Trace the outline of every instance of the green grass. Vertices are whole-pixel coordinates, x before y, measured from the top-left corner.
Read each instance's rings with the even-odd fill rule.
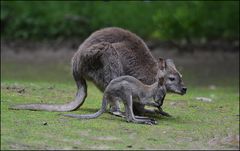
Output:
[[[37,80],[33,78],[23,78],[32,75],[40,74],[41,70],[37,74],[38,69],[34,68],[23,68],[19,69],[8,63],[3,63],[2,67],[1,92],[1,150],[12,149],[238,149],[239,125],[239,86],[220,86],[213,90],[203,86],[190,86],[187,94],[183,96],[168,94],[164,103],[163,109],[174,117],[170,118],[159,116],[152,116],[157,120],[158,124],[153,126],[147,125],[128,123],[122,118],[113,116],[107,113],[105,113],[97,119],[85,120],[79,120],[62,116],[57,112],[17,110],[9,110],[8,107],[13,104],[32,103],[53,103],[58,104],[67,102],[73,99],[76,89],[70,75],[66,69],[60,77],[51,81],[46,73],[50,73],[50,77],[54,77],[50,66],[45,67],[46,71],[41,74]],[[85,102],[81,108],[73,113],[81,114],[97,112],[101,105],[102,93],[90,82],[88,82],[88,96]],[[202,96],[212,98],[213,102],[202,102],[195,99],[198,96]],[[61,74],[57,67],[55,76]],[[24,93],[19,93],[18,90],[25,89]],[[29,69],[33,72],[24,72]]]

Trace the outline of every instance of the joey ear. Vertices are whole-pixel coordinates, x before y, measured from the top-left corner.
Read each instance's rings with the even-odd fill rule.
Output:
[[[158,84],[161,86],[163,86],[164,82],[164,77],[160,77],[159,80]]]
[[[162,70],[164,70],[166,66],[165,64],[165,60],[162,58],[158,58],[159,64],[159,68]]]

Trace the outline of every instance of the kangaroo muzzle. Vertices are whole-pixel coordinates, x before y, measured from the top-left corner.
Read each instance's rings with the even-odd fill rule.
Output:
[[[181,91],[182,96],[183,95],[186,94],[187,90],[187,87],[183,87]]]

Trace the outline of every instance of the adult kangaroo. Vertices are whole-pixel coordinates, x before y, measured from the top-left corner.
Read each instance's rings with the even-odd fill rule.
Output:
[[[133,76],[145,84],[150,85],[154,83],[158,78],[157,74],[159,69],[158,67],[160,63],[152,55],[150,51],[142,39],[130,31],[115,27],[110,27],[108,28],[101,29],[91,34],[80,46],[78,50],[74,55],[72,59],[72,73],[77,85],[77,91],[75,100],[66,104],[59,105],[47,104],[35,104],[17,105],[10,108],[13,109],[41,110],[54,111],[72,111],[78,109],[83,104],[87,94],[87,88],[86,81],[87,79],[95,83],[96,86],[103,92],[111,80],[117,77],[125,75]],[[167,91],[183,95],[185,94],[187,89],[184,85],[182,79],[182,75],[179,73],[171,59],[165,59],[167,79],[165,84]],[[147,111],[142,104],[134,103],[133,105],[134,113],[138,115]],[[120,109],[118,101],[114,101],[117,103],[111,106],[110,111],[115,114],[119,114]]]

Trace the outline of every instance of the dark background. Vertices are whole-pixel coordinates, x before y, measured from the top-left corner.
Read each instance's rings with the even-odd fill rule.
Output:
[[[86,2],[74,1],[46,1],[33,1],[29,2],[21,1],[1,1],[1,36],[5,39],[29,39],[33,40],[56,39],[58,38],[63,39],[76,38],[82,40],[86,38],[89,34],[98,29],[105,27],[116,26],[124,28],[136,33],[146,40],[153,40],[162,41],[166,40],[170,41],[186,43],[204,43],[216,40],[233,43],[239,39],[239,1],[161,1],[157,2],[151,1],[127,2],[109,1]],[[240,44],[235,44],[236,48]]]

